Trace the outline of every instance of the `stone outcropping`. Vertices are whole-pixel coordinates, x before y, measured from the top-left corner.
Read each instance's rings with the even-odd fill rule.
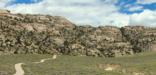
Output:
[[[52,54],[57,53],[57,54],[78,55],[96,56],[107,57],[111,57],[120,56],[128,54],[133,54],[139,52],[151,50],[156,51],[156,28],[148,28],[139,26],[129,27],[124,27],[120,28],[109,26],[98,27],[84,26],[78,26],[64,18],[59,16],[41,15],[19,14],[13,14],[9,13],[4,15],[0,15],[0,54],[25,54],[29,53],[36,54]]]
[[[7,10],[0,9],[0,15],[9,14],[11,13],[9,12],[11,11]]]
[[[122,33],[123,31],[123,36],[125,36],[128,42],[129,41],[133,46],[133,48],[134,52],[138,52],[149,51],[156,51],[156,28],[150,28],[141,26],[137,26],[133,27],[129,26],[130,27],[125,27],[121,28]]]

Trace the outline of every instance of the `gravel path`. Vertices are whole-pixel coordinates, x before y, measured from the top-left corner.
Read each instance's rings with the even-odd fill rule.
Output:
[[[14,65],[16,66],[15,67],[16,73],[13,75],[24,75],[24,71],[22,67],[22,65],[25,63],[18,63]]]
[[[15,63],[15,67],[16,73],[13,75],[24,75],[25,73],[22,67],[23,64],[24,66],[24,63],[17,63],[16,65]],[[56,59],[57,56],[55,55],[54,54],[52,58],[43,59],[42,58],[40,62],[34,62],[32,63],[39,64],[37,63],[42,63],[48,60],[50,60],[54,59],[52,60]]]

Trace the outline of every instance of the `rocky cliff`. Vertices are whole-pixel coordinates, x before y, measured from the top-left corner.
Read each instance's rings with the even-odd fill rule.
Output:
[[[133,27],[129,26],[130,27],[125,27],[121,28],[122,33],[123,31],[123,36],[125,36],[127,40],[128,41],[132,44],[130,45],[133,45],[133,51],[136,53],[146,51],[156,51],[156,28],[152,28],[140,26],[137,26]]]
[[[111,57],[120,56],[128,54],[133,54],[139,52],[148,51],[152,50],[155,51],[156,49],[156,28],[150,28],[137,26],[131,27],[124,27],[120,28],[109,26],[98,27],[84,26],[78,26],[64,18],[59,16],[42,15],[18,14],[12,14],[8,11],[3,11],[0,15],[0,54],[25,54],[29,53],[36,54],[51,54],[55,53],[59,54],[76,55],[98,56],[105,57]]]

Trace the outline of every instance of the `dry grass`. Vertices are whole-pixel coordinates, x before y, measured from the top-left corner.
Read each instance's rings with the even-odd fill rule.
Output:
[[[82,57],[74,56],[58,56],[57,59],[53,60],[49,60],[43,63],[39,64],[30,63],[33,62],[40,61],[40,59],[49,58],[53,56],[51,55],[13,55],[9,56],[3,55],[5,56],[0,56],[0,71],[6,71],[12,74],[15,72],[14,68],[14,64],[16,63],[25,62],[24,68],[26,75],[156,75],[156,71],[155,73],[156,67],[156,53],[154,52],[148,52],[150,53],[145,53],[137,54],[133,56],[128,56],[113,58],[106,58],[94,57],[90,57],[80,56]],[[111,68],[112,70],[107,71],[108,67],[109,69]]]

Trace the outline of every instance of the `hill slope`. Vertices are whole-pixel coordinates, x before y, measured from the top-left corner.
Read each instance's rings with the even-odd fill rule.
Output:
[[[64,18],[59,16],[42,15],[36,14],[37,15],[23,14],[12,14],[8,11],[1,11],[0,16],[0,55],[3,54],[55,54],[59,54],[76,55],[83,56],[81,55],[94,56],[109,57],[120,56],[128,54],[132,54],[145,51],[151,51],[151,50],[155,51],[156,49],[156,28],[150,28],[137,26],[131,27],[130,26],[121,28],[109,26],[94,27],[88,26],[78,26]]]

